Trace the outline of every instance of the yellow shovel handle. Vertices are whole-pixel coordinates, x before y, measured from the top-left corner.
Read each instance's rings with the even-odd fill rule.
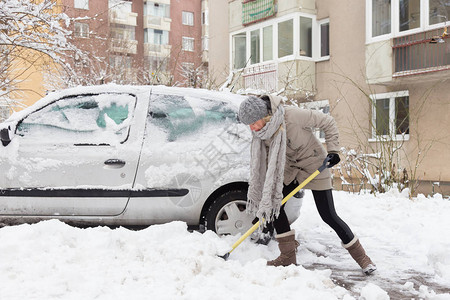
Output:
[[[290,193],[283,199],[281,203],[282,205],[284,204],[293,196],[311,181],[318,175],[320,174],[320,172],[325,168],[320,168],[313,173],[305,180]],[[258,221],[232,245],[232,249],[227,253],[230,253],[235,249],[250,235],[259,227],[260,223],[260,221]],[[262,221],[264,222],[265,220],[263,217]],[[325,161],[324,164],[325,166]]]

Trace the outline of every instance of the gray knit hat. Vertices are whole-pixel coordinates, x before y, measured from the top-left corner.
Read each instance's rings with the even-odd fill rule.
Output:
[[[257,97],[253,96],[248,96],[241,104],[239,110],[239,120],[243,123],[247,125],[253,124],[255,122],[265,117],[269,114],[267,106],[265,101]]]

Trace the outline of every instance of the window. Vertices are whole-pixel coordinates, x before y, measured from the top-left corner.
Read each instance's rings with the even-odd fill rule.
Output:
[[[89,0],[74,0],[74,8],[83,9],[84,9],[88,10],[89,8]]]
[[[165,137],[167,141],[174,141],[181,136],[184,139],[193,139],[198,144],[198,137],[195,133],[206,130],[212,130],[216,132],[220,123],[224,129],[237,119],[235,111],[229,104],[191,96],[189,96],[189,102],[184,96],[174,95],[163,95],[153,94],[151,99],[150,108],[148,119],[149,125],[155,127],[147,131],[152,133],[152,139],[160,134],[153,134],[158,131],[165,133]]]
[[[209,38],[208,36],[204,36],[203,38],[202,36],[202,50],[204,51],[208,51],[209,49]]]
[[[318,61],[321,60],[329,59],[329,19],[317,21],[314,15],[302,13],[292,13],[281,18],[271,19],[251,25],[240,31],[231,34],[231,57],[230,64],[235,69],[243,68],[249,66],[275,60],[279,62],[293,59],[308,60],[314,59]]]
[[[170,6],[169,4],[165,4],[147,1],[144,5],[144,15],[149,16],[154,16],[161,17],[170,18]]]
[[[74,25],[74,36],[77,37],[88,38],[89,36],[89,25],[85,23],[81,23],[75,22]]]
[[[310,18],[304,17],[300,17],[300,55],[303,56],[312,57],[312,19]]]
[[[127,41],[131,40],[135,40],[135,27],[130,25],[116,24],[111,24],[111,37],[114,39],[123,40],[127,40]]]
[[[404,135],[409,135],[409,94],[406,90],[401,92],[398,92],[382,94],[372,95],[371,98],[373,102],[373,137],[384,136],[392,138],[400,138]]]
[[[193,26],[194,24],[194,14],[193,12],[189,12],[183,11],[182,14],[182,24],[185,25]]]
[[[317,101],[301,103],[300,107],[313,110],[317,110],[321,111],[326,114],[330,114],[330,108],[329,101],[327,100],[320,100],[322,101]],[[315,136],[321,140],[323,143],[325,140],[325,135],[324,131],[318,128],[314,129]]]
[[[194,51],[194,38],[188,37],[182,37],[182,50],[187,51]]]
[[[378,36],[391,33],[391,0],[372,0],[372,37]]]
[[[447,0],[448,1],[436,0],[430,0],[428,1],[429,5],[429,24],[432,25],[445,22],[450,20],[450,2]]]
[[[132,58],[129,56],[116,55],[112,55],[109,57],[110,67],[117,70],[126,69],[130,69],[132,64]]]
[[[201,16],[202,18],[201,23],[202,21],[202,25],[209,25],[209,13],[208,11],[204,11]]]
[[[246,65],[246,34],[245,32],[237,34],[232,37],[233,47],[233,68],[236,69],[244,68]]]
[[[420,27],[420,0],[399,0],[399,24],[400,32]]]
[[[111,15],[113,19],[123,21],[119,23],[127,23],[131,13],[132,13],[132,3],[131,1],[119,0],[109,0],[108,2],[108,6],[110,11],[110,15]]]
[[[55,141],[59,143],[82,144],[108,144],[122,142],[126,140],[136,100],[134,96],[127,94],[123,94],[107,93],[109,94],[89,95],[83,95],[65,98],[52,103],[45,107],[28,115],[17,127],[17,133],[29,139],[38,141],[44,137],[53,136]]]
[[[282,22],[281,21],[278,25],[278,56],[279,58],[293,54],[293,19]]]
[[[424,31],[435,29],[441,27],[446,26],[446,21],[449,21],[450,11],[450,0],[366,0],[366,16],[367,42],[389,39],[393,37],[403,36]]]
[[[273,60],[273,26],[268,26],[263,28],[263,61]]]
[[[322,23],[321,23],[319,28],[320,32],[320,58],[327,57],[330,55],[329,42],[329,21],[327,21]]]
[[[153,74],[154,75],[158,75],[158,72],[164,72],[168,70],[167,63],[168,65],[168,58],[166,57],[161,57],[151,56],[147,56],[149,57],[145,57],[147,65],[149,69]]]
[[[0,122],[2,122],[6,120],[9,116],[9,112],[10,110],[8,105],[5,101],[4,103],[0,102]]]
[[[259,29],[250,32],[251,43],[250,47],[251,51],[251,64],[255,64],[260,62],[260,31]]]
[[[195,69],[194,66],[195,66],[194,63],[188,62],[182,62],[181,64],[183,69],[189,72],[195,71],[193,70]]]
[[[144,43],[159,45],[167,45],[169,42],[169,32],[164,30],[152,29],[144,29]]]

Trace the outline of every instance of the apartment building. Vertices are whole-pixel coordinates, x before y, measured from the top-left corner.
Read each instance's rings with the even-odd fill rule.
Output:
[[[73,57],[73,60],[69,61],[73,68],[79,75],[75,80],[74,84],[93,84],[105,80],[102,76],[105,72],[107,65],[105,62],[108,58],[109,42],[113,40],[113,35],[109,21],[110,15],[108,1],[70,0],[62,0],[61,5],[61,11],[70,17],[73,21],[68,24],[68,28],[73,34],[67,38],[80,49],[84,50],[88,55],[91,61],[87,61],[81,57]],[[63,74],[54,74],[55,80],[62,75],[60,87],[65,87],[65,81],[68,80]],[[57,82],[55,87],[58,88]]]
[[[89,52],[91,57],[100,59],[92,60],[87,71],[101,83],[113,81],[120,83],[143,84],[163,84],[185,86],[195,86],[198,79],[199,74],[207,74],[207,58],[204,54],[203,42],[207,39],[202,29],[202,0],[181,1],[177,0],[132,1],[116,0],[63,0],[63,4],[66,8],[65,12],[70,16],[77,19],[71,26],[74,44]],[[89,84],[96,83],[90,80]],[[203,11],[207,10],[206,6]]]
[[[369,156],[385,159],[392,167],[391,174],[403,174],[405,180],[414,180],[417,192],[450,194],[450,171],[442,162],[450,160],[449,142],[450,126],[449,118],[450,39],[446,28],[450,14],[450,1],[421,0],[374,0],[356,1],[344,0],[339,2],[323,0],[229,0],[229,63],[235,75],[232,86],[243,91],[279,92],[304,106],[322,110],[333,115],[338,123],[343,151],[352,150],[353,158]],[[335,177],[335,188],[345,188],[353,182],[350,177],[361,175],[354,169],[349,173],[344,172],[344,183],[338,173]],[[318,137],[323,138],[323,133],[317,130]]]

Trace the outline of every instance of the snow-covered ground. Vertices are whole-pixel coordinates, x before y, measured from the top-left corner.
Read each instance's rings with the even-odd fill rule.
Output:
[[[215,255],[226,253],[237,238],[232,236],[220,238],[212,232],[189,232],[185,223],[179,222],[153,226],[141,231],[133,231],[122,228],[112,229],[104,227],[81,229],[68,226],[58,221],[47,221],[32,225],[5,227],[0,229],[0,299],[245,299],[450,299],[450,201],[437,195],[432,198],[422,196],[410,201],[405,195],[393,192],[378,196],[349,194],[345,192],[334,192],[337,211],[359,237],[367,252],[378,267],[376,274],[369,277],[363,276],[356,264],[341,246],[338,237],[321,220],[315,208],[311,193],[307,190],[300,218],[293,225],[301,244],[297,256],[299,266],[279,267],[266,267],[266,260],[278,256],[277,244],[273,241],[267,246],[253,244],[248,238],[233,252],[227,262]]]

